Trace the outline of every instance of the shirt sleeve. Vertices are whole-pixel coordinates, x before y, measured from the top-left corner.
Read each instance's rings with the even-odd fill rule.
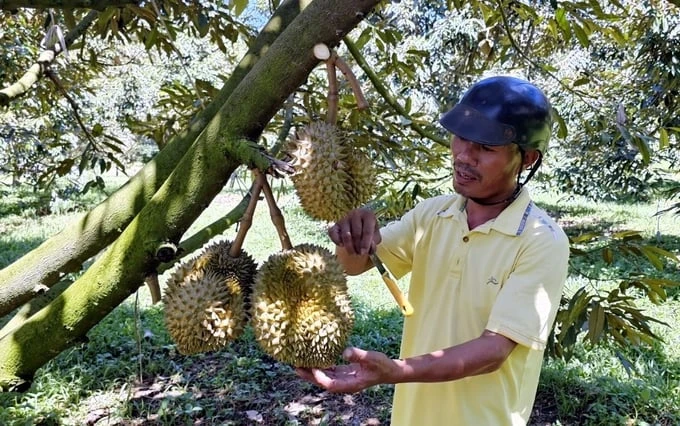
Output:
[[[411,271],[414,248],[415,244],[413,239],[415,226],[415,215],[413,210],[408,212],[400,219],[389,223],[380,229],[382,241],[377,247],[377,254],[393,275],[398,279],[402,277]]]
[[[569,245],[568,238],[562,233],[558,234],[537,230],[527,239],[528,245],[518,256],[515,267],[500,291],[492,309],[486,328],[487,330],[504,335],[518,343],[532,349],[541,350],[545,348],[559,305],[568,270]]]
[[[425,230],[440,210],[445,208],[455,201],[455,197],[449,195],[430,198],[419,203],[411,210],[405,213],[402,218],[389,223],[380,229],[382,241],[377,247],[377,254],[393,275],[398,279],[412,271],[415,249]]]

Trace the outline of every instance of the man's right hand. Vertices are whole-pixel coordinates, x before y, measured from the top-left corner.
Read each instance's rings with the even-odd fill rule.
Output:
[[[351,256],[358,255],[367,255],[375,251],[376,246],[381,242],[381,237],[378,222],[376,216],[370,209],[356,209],[351,211],[328,230],[328,234],[332,241],[338,246],[343,248],[347,254]]]

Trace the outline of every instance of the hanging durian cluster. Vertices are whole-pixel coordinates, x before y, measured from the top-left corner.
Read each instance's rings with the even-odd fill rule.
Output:
[[[236,256],[230,254],[232,243],[228,240],[207,246],[196,260],[195,268],[213,272],[225,277],[235,275],[241,288],[244,298],[244,309],[248,314],[250,306],[250,300],[253,285],[257,271],[257,264],[250,255],[241,249]]]
[[[241,250],[238,256],[232,257],[229,253],[231,244],[228,240],[208,246],[199,256],[179,265],[169,278],[164,297],[164,309],[167,328],[179,351],[184,354],[190,354],[219,349],[240,336],[248,320],[250,298],[257,265],[249,255]]]
[[[346,278],[342,268],[330,251],[322,247],[310,244],[303,244],[271,255],[258,272],[254,286],[252,324],[255,337],[264,351],[278,361],[298,367],[327,367],[334,364],[344,348],[353,326],[354,316],[347,290]]]
[[[293,159],[291,163],[295,170],[292,180],[304,211],[313,218],[328,221],[337,221],[349,211],[368,202],[374,193],[375,175],[372,162],[364,152],[354,147],[338,127],[324,122],[314,122],[297,132],[297,136],[289,141],[287,152]]]

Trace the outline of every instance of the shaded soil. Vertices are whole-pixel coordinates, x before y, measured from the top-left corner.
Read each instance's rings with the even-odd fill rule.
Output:
[[[389,425],[393,386],[381,386],[353,395],[331,394],[300,380],[291,368],[273,361],[261,360],[257,368],[252,364],[244,365],[242,373],[252,370],[253,380],[245,381],[229,380],[224,371],[227,364],[238,364],[238,360],[228,358],[233,354],[216,354],[205,356],[188,366],[183,367],[181,374],[170,376],[159,375],[136,384],[128,389],[121,389],[118,401],[101,401],[90,404],[87,414],[79,420],[86,425],[307,425]],[[553,425],[558,414],[553,397],[549,395],[538,395],[530,425]],[[125,405],[124,413],[119,412],[121,403]]]

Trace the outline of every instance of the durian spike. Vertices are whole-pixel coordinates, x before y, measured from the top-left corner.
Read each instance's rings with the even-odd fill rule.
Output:
[[[336,68],[332,57],[326,61],[326,68],[328,80],[328,92],[327,99],[328,107],[326,121],[328,124],[335,125],[337,121],[338,105],[338,86]]]
[[[357,102],[357,108],[360,110],[364,110],[370,106],[364,96],[359,84],[358,80],[353,72],[346,62],[341,58],[337,54],[335,51],[333,51],[329,60],[334,62],[335,64],[342,72],[347,79],[349,83],[354,95]]]
[[[257,178],[257,173],[251,189],[251,198],[247,207],[240,221],[239,229],[235,238],[230,247],[229,254],[232,258],[238,257],[247,233],[252,224],[252,220],[255,208],[257,204],[262,187],[261,180]]]
[[[259,171],[256,171],[257,175],[257,179],[261,181],[262,189],[268,205],[272,222],[276,229],[280,239],[283,251],[284,250],[292,249],[292,245],[289,236],[285,227],[285,220],[281,212],[276,203],[270,186],[264,174]]]

